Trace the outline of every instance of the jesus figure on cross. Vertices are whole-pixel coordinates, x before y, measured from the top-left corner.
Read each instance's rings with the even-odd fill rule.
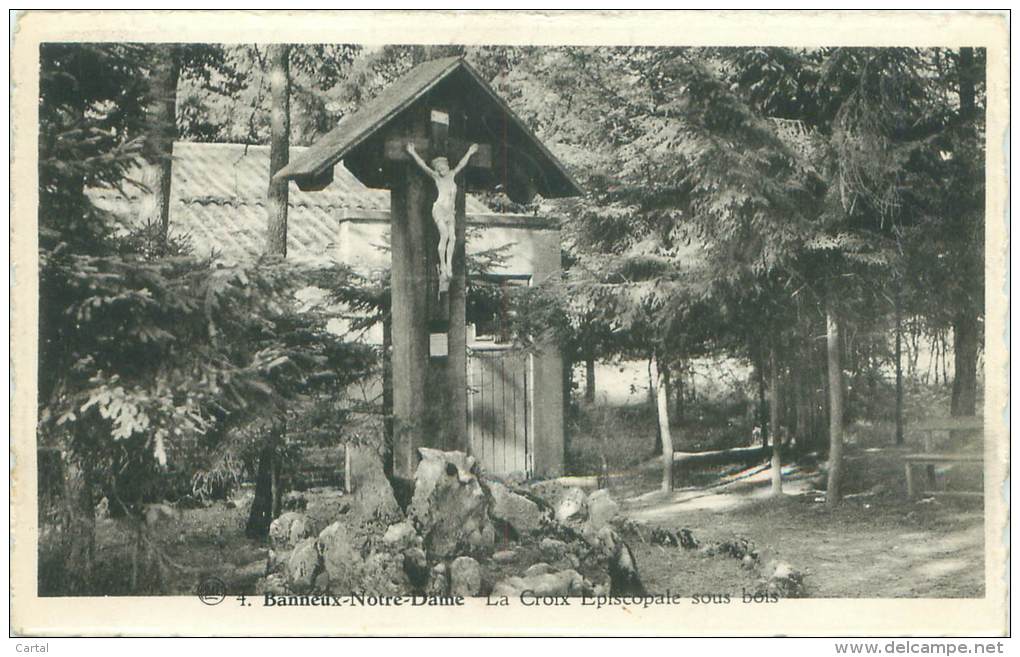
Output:
[[[451,171],[447,157],[437,157],[433,159],[431,167],[419,156],[413,143],[409,142],[406,146],[406,150],[419,167],[435,181],[438,194],[432,208],[432,216],[439,233],[438,250],[440,274],[440,290],[447,291],[452,274],[452,262],[455,246],[455,223],[456,177],[467,165],[471,157],[478,149],[478,144],[471,144],[463,158]]]

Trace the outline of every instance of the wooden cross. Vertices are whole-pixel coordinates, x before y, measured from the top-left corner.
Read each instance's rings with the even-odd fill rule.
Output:
[[[384,150],[384,160],[391,162],[411,162],[411,158],[405,150],[406,144],[410,141],[414,143],[417,151],[428,161],[437,157],[447,157],[451,165],[457,162],[466,152],[471,142],[459,136],[451,136],[451,114],[445,110],[430,109],[428,137],[414,136],[407,138],[390,138],[385,141]],[[490,144],[478,143],[479,148],[468,164],[468,168],[479,169],[491,169],[493,148]],[[454,118],[455,123],[463,124],[463,119]],[[463,133],[459,124],[454,131]]]
[[[383,141],[383,164],[397,168],[395,183],[391,190],[391,244],[392,336],[394,371],[402,372],[400,381],[394,380],[394,474],[399,478],[411,478],[417,465],[416,447],[423,445],[426,434],[434,447],[467,451],[467,385],[465,223],[466,190],[472,171],[493,167],[493,148],[481,143],[456,185],[454,247],[448,291],[439,293],[438,233],[431,216],[436,187],[405,150],[409,142],[415,143],[415,150],[428,162],[437,157],[446,157],[454,167],[472,143],[463,137],[469,134],[465,112],[429,106],[413,114]]]
[[[466,131],[463,113],[451,112],[444,109],[429,108],[428,113],[428,128],[425,134],[391,137],[384,142],[384,161],[396,163],[406,163],[408,170],[405,175],[424,176],[424,172],[418,171],[406,149],[407,143],[413,143],[417,151],[428,164],[438,157],[446,157],[452,169],[466,153],[471,142],[461,137]],[[431,222],[425,231],[428,236],[427,265],[428,278],[424,290],[430,301],[428,305],[430,330],[434,332],[447,332],[451,319],[449,290],[441,290],[438,281],[438,231]],[[457,188],[455,247],[453,262],[453,278],[462,278],[464,274],[464,239],[465,233],[464,198],[469,170],[490,170],[493,165],[493,150],[491,145],[479,143],[478,149],[469,161],[466,170],[461,173]],[[451,285],[464,282],[451,280]]]

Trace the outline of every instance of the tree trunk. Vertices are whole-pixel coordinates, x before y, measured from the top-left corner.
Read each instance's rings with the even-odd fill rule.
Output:
[[[977,362],[979,338],[979,323],[973,313],[964,311],[956,314],[953,321],[954,343],[954,374],[951,407],[951,416],[970,416],[976,414],[977,370]]]
[[[810,393],[806,380],[810,381],[810,376],[805,377],[800,368],[794,367],[792,371],[792,386],[795,396],[795,440],[798,451],[804,451],[805,447],[811,444],[810,429],[811,406]]]
[[[896,431],[895,436],[895,445],[904,445],[903,397],[902,345],[903,341],[902,312],[899,290],[897,289],[895,304],[895,365],[896,387],[895,412]]]
[[[840,330],[837,318],[831,309],[827,309],[827,359],[829,402],[829,434],[830,442],[828,464],[828,476],[826,502],[830,507],[838,504],[841,499],[841,487],[843,440],[843,380],[840,358]]]
[[[948,347],[947,340],[944,333],[940,336],[941,344],[940,354],[941,360],[941,365],[943,381],[943,385],[948,385],[948,370],[946,360],[946,355]]]
[[[675,411],[679,423],[683,424],[685,417],[685,408],[684,397],[685,393],[684,386],[684,366],[681,364],[677,369],[677,377],[675,389]]]
[[[99,592],[94,587],[95,531],[95,485],[88,457],[75,456],[68,449],[64,454],[63,511],[61,521],[62,549],[63,560],[60,589],[67,595],[94,595]]]
[[[585,401],[592,404],[595,400],[596,390],[595,385],[595,363],[594,358],[589,356],[585,361],[586,382],[585,395]]]
[[[266,255],[286,257],[287,249],[288,181],[274,183],[271,178],[289,160],[289,74],[288,67],[289,45],[274,44],[269,47],[270,82],[272,99],[271,118],[270,177],[267,196],[267,224]],[[270,444],[264,445],[260,452],[254,500],[246,527],[246,535],[252,538],[261,538],[268,535],[269,526],[282,507],[282,493],[279,480],[280,468],[275,446],[277,435],[272,435]],[[286,432],[286,427],[282,424],[281,431]]]
[[[920,321],[915,318],[911,332],[912,354],[912,361],[910,365],[912,371],[910,375],[911,380],[915,382],[921,382],[926,381],[925,376],[920,369],[920,360],[922,348],[922,342],[925,336],[920,326]]]
[[[774,346],[770,354],[770,419],[769,426],[772,439],[771,476],[771,495],[778,495],[782,493],[781,462],[781,432],[779,431],[780,413],[779,380],[778,363]]]
[[[271,179],[276,172],[288,163],[289,155],[289,138],[290,128],[289,105],[290,88],[289,75],[289,46],[284,44],[274,44],[269,46],[268,55],[270,69],[271,110],[270,180],[268,190],[268,214],[266,254],[285,257],[287,250],[288,181],[274,182]]]
[[[649,382],[648,395],[650,404],[656,408],[657,400],[656,396],[657,390],[657,385],[654,371],[655,365],[654,360],[655,356],[650,356],[648,364],[648,378]],[[654,444],[652,453],[656,455],[662,453],[662,436],[660,424],[657,422],[655,427],[656,431]]]
[[[668,409],[668,370],[661,368],[656,357],[651,357],[650,362],[650,369],[655,391],[656,405],[659,433],[661,437],[662,473],[661,490],[665,493],[671,492],[672,486],[673,452],[673,445],[670,432]]]
[[[156,158],[152,193],[154,204],[152,215],[158,221],[160,245],[165,246],[169,230],[171,192],[173,144],[177,136],[176,119],[176,99],[179,74],[179,64],[176,54],[176,47],[170,43],[156,47],[158,60],[154,71],[152,88],[153,98],[152,111],[154,132],[153,137]]]
[[[954,345],[954,375],[951,405],[951,416],[975,415],[976,411],[977,381],[977,356],[980,339],[980,324],[978,320],[982,309],[983,294],[977,293],[960,300],[959,309],[953,319]],[[958,75],[960,106],[960,117],[966,129],[973,133],[976,129],[978,114],[975,98],[975,88],[982,72],[979,67],[975,66],[973,49],[965,47],[960,49],[958,65]],[[983,231],[972,232],[968,229],[963,257],[980,262]],[[972,213],[968,212],[964,218],[977,221],[980,227],[981,201],[977,201]],[[979,266],[970,269],[978,276],[983,276],[983,269]]]
[[[761,354],[756,352],[756,360],[755,367],[757,371],[758,391],[759,402],[757,416],[758,414],[758,425],[761,429],[762,443],[763,447],[767,447],[769,443],[769,429],[767,419],[767,408],[766,387],[764,371],[764,359]]]
[[[266,537],[274,517],[274,511],[277,504],[274,498],[274,492],[278,492],[278,467],[275,462],[277,460],[274,445],[265,445],[260,452],[256,480],[255,492],[245,530],[246,536],[253,539],[258,539]]]
[[[655,401],[655,382],[653,374],[653,369],[654,365],[652,361],[654,357],[650,357],[648,365],[648,401],[654,405]]]
[[[271,489],[272,511],[272,519],[280,516],[282,512],[283,488],[282,490],[281,471],[282,464],[278,454],[274,453],[271,462]]]

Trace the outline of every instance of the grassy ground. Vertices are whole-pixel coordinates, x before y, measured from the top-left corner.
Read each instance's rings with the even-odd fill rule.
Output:
[[[590,435],[572,437],[574,450],[609,445],[617,466],[611,489],[630,517],[659,527],[688,528],[702,541],[728,540],[738,536],[752,540],[762,553],[762,560],[781,560],[806,574],[807,594],[813,597],[979,597],[984,595],[984,528],[982,500],[950,501],[944,498],[909,501],[906,496],[902,455],[920,449],[921,435],[909,428],[914,422],[948,415],[948,392],[942,388],[918,388],[909,392],[906,406],[907,446],[894,447],[894,425],[887,420],[857,420],[847,430],[844,476],[847,499],[835,510],[824,505],[824,461],[818,455],[808,455],[784,468],[785,494],[777,499],[769,495],[768,470],[726,486],[680,490],[667,495],[658,493],[660,473],[657,459],[650,459],[654,435],[651,408],[636,405],[625,409],[597,409],[579,423],[594,430]],[[635,548],[647,588],[655,591],[701,587],[726,593],[745,585],[748,577],[739,565],[648,545]],[[939,488],[979,491],[982,485],[980,468],[958,466],[937,471]],[[677,428],[677,449],[697,449],[699,427],[691,424]],[[737,468],[718,468],[696,478],[701,483],[732,475]],[[733,429],[727,422],[713,427],[717,437]],[[698,414],[719,421],[720,416],[705,408]]]
[[[752,540],[765,560],[780,560],[805,573],[808,596],[817,597],[981,597],[984,590],[984,529],[981,502],[908,502],[900,486],[852,495],[834,510],[827,507],[811,476],[787,483],[785,494],[778,498],[769,497],[766,477],[707,493],[678,492],[665,496],[655,492],[624,497],[627,515],[656,526],[689,528],[700,541],[727,540],[737,536]],[[900,452],[868,452],[855,467],[883,469],[898,462]],[[657,589],[674,583],[676,576],[658,563],[651,568],[642,567],[649,588]],[[733,583],[723,579],[716,584],[724,589]]]
[[[138,559],[137,587],[131,588],[132,555],[135,537],[133,528],[123,520],[105,519],[97,522],[96,535],[97,576],[106,595],[189,595],[196,591],[200,581],[209,576],[214,576],[224,581],[232,592],[254,591],[254,582],[264,569],[268,552],[262,542],[246,539],[243,526],[248,516],[245,508],[229,508],[220,501],[207,508],[183,510],[179,520],[156,529],[150,537],[154,549],[140,551]],[[165,558],[161,563],[156,551],[163,553]]]

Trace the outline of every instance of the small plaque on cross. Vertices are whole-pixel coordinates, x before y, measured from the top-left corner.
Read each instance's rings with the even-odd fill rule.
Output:
[[[443,332],[441,333],[431,333],[429,340],[429,353],[430,357],[444,357],[448,356],[448,333]]]

